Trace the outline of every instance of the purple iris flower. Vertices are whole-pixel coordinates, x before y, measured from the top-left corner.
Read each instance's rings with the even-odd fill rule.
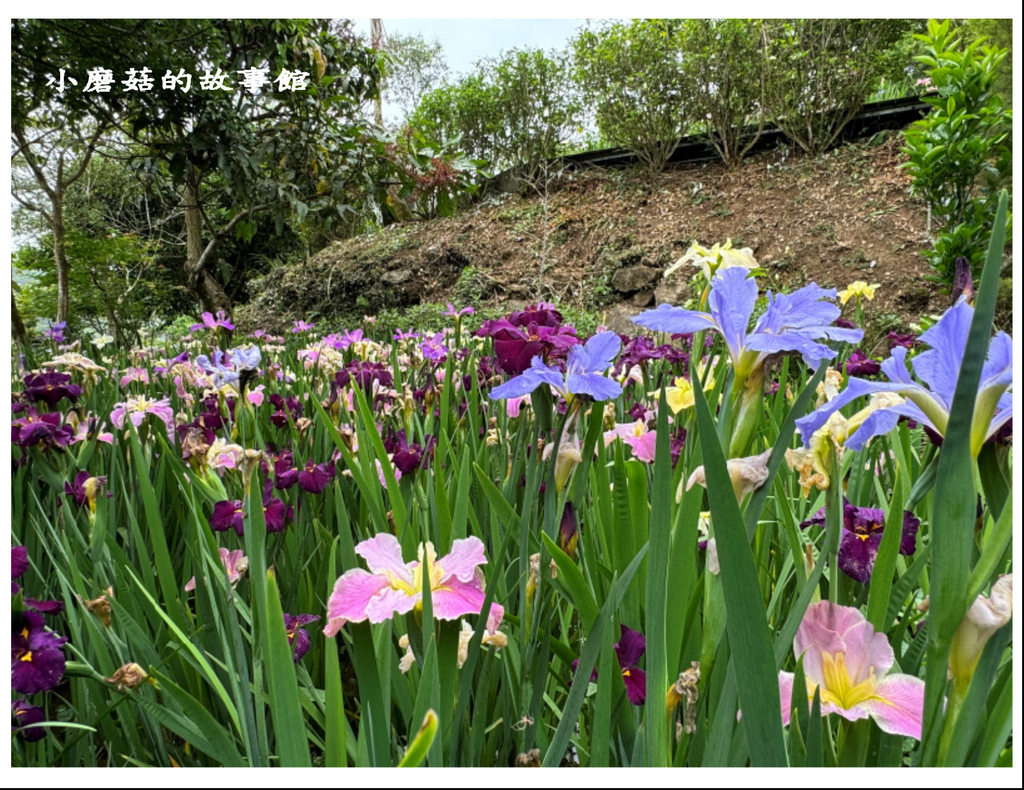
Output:
[[[515,311],[507,316],[508,322],[514,326],[521,327],[527,327],[534,324],[540,327],[560,327],[563,322],[563,315],[555,308],[554,304],[540,302],[535,305],[529,305],[521,311]]]
[[[51,325],[48,329],[43,332],[44,336],[56,344],[61,344],[67,342],[63,331],[66,327],[66,321],[62,321]]]
[[[215,331],[219,328],[223,328],[229,330],[234,330],[234,326],[229,320],[226,312],[222,310],[218,310],[215,315],[205,311],[201,315],[201,322],[190,326],[189,332],[193,333],[205,329]]]
[[[970,263],[965,257],[959,257],[956,262],[951,295],[951,304],[956,304],[962,295],[968,303],[973,304],[975,294]]]
[[[227,352],[214,351],[211,357],[200,355],[196,357],[196,365],[205,372],[211,375],[213,380],[213,386],[218,389],[227,384],[233,383],[239,380],[239,373],[232,369],[232,358]]]
[[[475,310],[471,307],[465,307],[457,311],[452,303],[446,303],[447,309],[440,314],[444,317],[449,317],[455,319],[459,319],[464,315],[469,315],[474,314]]]
[[[303,468],[298,473],[298,484],[305,491],[315,494],[321,494],[326,488],[335,474],[333,465],[321,463],[317,464],[312,460],[308,460]]]
[[[637,706],[644,705],[646,697],[646,676],[644,670],[639,668],[638,664],[645,652],[646,642],[644,635],[627,627],[622,624],[620,641],[614,644],[614,648],[620,667],[629,702]],[[595,669],[591,674],[590,682],[596,682],[599,677]],[[571,665],[574,673],[578,665],[578,660],[574,660]]]
[[[81,386],[71,383],[71,375],[57,372],[47,372],[49,373],[30,374],[24,378],[24,395],[34,402],[44,402],[53,409],[61,399],[66,398],[72,402],[76,401],[83,391]]]
[[[64,425],[60,414],[56,412],[44,413],[39,413],[36,407],[31,406],[21,411],[23,416],[12,422],[12,442],[23,448],[39,445],[41,449],[45,450],[51,447],[65,447],[74,439],[75,433],[70,426]]]
[[[46,720],[45,714],[42,708],[30,704],[20,699],[12,702],[12,732],[17,730],[20,737],[27,742],[37,742],[46,736],[46,727],[32,726]]]
[[[846,372],[848,376],[859,377],[867,377],[877,375],[881,370],[881,363],[868,357],[861,349],[856,349],[851,355],[846,363]]]
[[[68,639],[45,629],[44,616],[31,610],[14,615],[11,646],[12,654],[12,688],[17,692],[28,695],[50,690],[58,686],[65,672],[65,658],[61,647]]]
[[[420,338],[420,334],[413,331],[412,326],[408,332],[398,329],[393,335],[393,339],[397,341],[412,340]]]
[[[274,459],[274,475],[275,487],[279,490],[285,490],[293,486],[298,482],[299,472],[293,465],[293,455],[289,450]]]
[[[337,387],[345,387],[351,382],[367,392],[372,392],[373,382],[376,381],[380,387],[390,387],[393,383],[393,375],[382,363],[353,361],[335,375],[335,383]]]
[[[262,504],[267,531],[271,533],[282,531],[287,523],[293,519],[293,509],[272,495],[273,487],[269,479],[265,483]]]
[[[24,546],[15,546],[11,549],[12,583],[12,595],[17,594],[21,587],[13,579],[19,578],[27,571],[29,564],[27,553],[27,548]]]
[[[290,396],[286,398],[276,393],[269,396],[270,403],[275,409],[270,416],[270,420],[276,427],[281,428],[285,427],[288,422],[288,413],[290,413],[293,421],[302,416],[303,409],[298,399]]]
[[[425,359],[435,362],[443,362],[448,354],[449,350],[444,344],[445,334],[442,332],[434,335],[419,345],[419,349]]]
[[[573,328],[556,325],[550,326],[532,322],[524,326],[515,325],[508,318],[489,321],[485,321],[475,335],[481,337],[492,337],[494,344],[494,348],[500,369],[506,373],[513,375],[519,375],[529,368],[534,357],[541,356],[546,360],[563,358],[571,348],[580,343]],[[543,311],[541,315],[548,313],[560,316],[556,311]],[[515,312],[510,318],[524,315]]]
[[[574,395],[587,395],[597,402],[616,398],[623,391],[619,384],[603,375],[611,365],[620,350],[621,341],[618,335],[612,332],[604,332],[593,335],[585,345],[572,347],[569,353],[564,376],[557,368],[546,365],[539,356],[534,357],[529,368],[522,374],[495,388],[488,394],[491,399],[505,399],[525,396],[544,384],[550,385],[567,401]]]
[[[64,496],[74,498],[77,505],[81,507],[88,507],[90,503],[89,491],[85,484],[94,477],[87,471],[81,471],[76,475],[73,485],[66,482],[65,485]],[[98,475],[95,479],[97,485],[106,483],[106,477]],[[95,487],[93,490],[93,497],[95,497]]]
[[[291,332],[297,334],[314,330],[314,325],[303,320],[294,320]]]
[[[261,352],[259,347],[252,346],[247,348],[243,347],[234,349],[229,352],[232,364],[237,371],[255,370],[259,367],[261,360]]]
[[[244,533],[242,502],[238,500],[223,500],[215,504],[209,522],[212,530],[220,532],[233,529],[240,538]]]
[[[884,510],[852,506],[844,497],[843,531],[838,552],[838,566],[846,575],[863,584],[868,584],[884,532],[885,516]],[[916,535],[921,521],[910,512],[904,511],[901,539],[899,553],[905,556],[912,556],[916,549]],[[802,528],[813,524],[825,526],[825,509],[823,508],[810,518],[800,524]]]
[[[320,616],[307,614],[294,616],[284,612],[284,622],[289,645],[293,647],[293,662],[298,663],[308,650],[310,646],[310,641],[308,633],[302,626],[318,621]]]
[[[918,338],[914,333],[900,334],[894,331],[890,331],[887,336],[891,350],[897,346],[909,349],[912,349],[916,343]]]
[[[839,409],[863,396],[879,393],[896,393],[909,401],[881,406],[869,415],[844,443],[847,448],[859,451],[871,437],[887,433],[894,428],[901,416],[914,420],[941,436],[945,435],[955,389],[965,351],[974,310],[962,299],[919,338],[931,348],[915,356],[910,363],[922,385],[912,379],[906,365],[907,348],[896,346],[880,367],[888,382],[877,382],[854,378],[849,380],[847,389],[815,412],[796,421],[806,447],[811,436]],[[976,458],[984,442],[998,432],[1012,416],[1012,395],[1007,391],[1013,380],[1012,357],[1012,339],[1004,332],[998,332],[990,342],[976,401],[971,440],[972,453]]]
[[[338,350],[345,350],[355,343],[360,342],[364,339],[363,330],[358,329],[338,334],[334,334],[324,337],[323,341]]]
[[[418,443],[408,444],[404,430],[400,430],[395,438],[392,458],[392,462],[404,477],[410,475],[427,463],[431,455],[436,441],[432,435],[428,436],[426,442],[426,448],[421,447]]]
[[[649,329],[671,333],[690,333],[712,329],[723,336],[734,366],[734,376],[744,381],[770,353],[799,352],[809,367],[816,367],[818,360],[835,358],[836,352],[824,344],[815,341],[822,338],[855,343],[863,338],[862,330],[836,327],[834,323],[840,313],[840,307],[825,299],[835,299],[836,289],[824,289],[812,283],[790,294],[768,294],[768,307],[749,333],[748,328],[758,295],[758,286],[748,270],[738,267],[717,272],[712,282],[708,302],[710,313],[685,309],[664,304],[632,318],[634,322]]]

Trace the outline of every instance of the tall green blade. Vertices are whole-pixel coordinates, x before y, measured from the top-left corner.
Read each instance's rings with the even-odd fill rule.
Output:
[[[779,688],[769,630],[754,562],[741,513],[733,491],[723,452],[705,396],[701,388],[695,386],[694,391],[699,431],[727,611],[727,631],[737,678],[738,691],[752,766],[787,766],[787,757],[781,722]]]
[[[935,765],[938,761],[939,738],[943,728],[943,701],[950,642],[970,603],[965,597],[968,582],[976,507],[974,464],[971,451],[971,435],[975,403],[992,328],[999,275],[1004,248],[1007,196],[1005,191],[1000,198],[989,248],[952,404],[951,412],[938,463],[931,530],[932,557],[924,724],[922,736],[924,752],[923,765]]]

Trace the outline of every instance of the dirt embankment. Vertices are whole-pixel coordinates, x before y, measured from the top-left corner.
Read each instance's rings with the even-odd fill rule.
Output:
[[[921,252],[928,248],[926,205],[909,195],[910,178],[902,168],[901,135],[894,134],[878,143],[850,144],[813,158],[783,148],[756,155],[731,171],[716,163],[681,165],[657,176],[626,170],[569,172],[536,193],[490,198],[453,218],[389,226],[378,232],[335,243],[309,259],[279,269],[252,286],[253,301],[239,310],[241,324],[281,329],[297,317],[329,323],[349,321],[383,308],[445,301],[517,305],[540,298],[576,308],[605,311],[610,325],[646,306],[658,301],[682,301],[688,296],[684,285],[666,290],[660,274],[694,242],[709,245],[731,238],[735,247],[750,246],[766,272],[764,287],[789,290],[811,282],[841,289],[856,279],[880,284],[868,314],[877,327],[902,325],[946,308],[949,298],[924,278],[930,267]]]

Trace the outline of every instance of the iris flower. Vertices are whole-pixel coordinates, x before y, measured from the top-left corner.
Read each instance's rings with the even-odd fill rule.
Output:
[[[173,443],[174,435],[174,414],[168,398],[154,400],[143,395],[141,396],[128,398],[126,402],[116,404],[110,416],[112,424],[119,430],[123,429],[126,416],[138,428],[147,414],[159,418],[163,423],[170,439]]]
[[[236,585],[248,568],[248,561],[242,550],[237,550],[231,551],[221,546],[218,550],[220,558],[224,566],[229,582],[232,586]],[[196,588],[196,580],[194,576],[186,584],[184,588],[186,592],[190,592]]]
[[[400,545],[396,537],[388,533],[381,533],[356,545],[355,552],[366,560],[369,571],[358,568],[349,569],[337,581],[328,602],[325,636],[333,637],[347,621],[381,623],[396,614],[404,614],[422,606],[423,573],[425,567],[430,586],[433,614],[436,619],[455,620],[464,615],[481,613],[485,597],[483,579],[478,566],[486,563],[483,543],[476,537],[454,540],[450,553],[438,559],[432,543],[421,544],[418,553],[419,561],[404,562]]]
[[[205,329],[215,331],[219,328],[224,328],[228,330],[234,330],[234,326],[228,319],[226,312],[222,310],[218,310],[215,315],[209,312],[203,312],[201,315],[201,322],[190,326],[189,331],[192,333]]]
[[[294,616],[284,612],[284,622],[289,644],[293,649],[293,663],[298,663],[308,650],[310,646],[310,638],[304,626],[320,619],[319,615],[304,614]]]
[[[894,653],[884,633],[877,632],[856,608],[836,605],[828,601],[821,601],[808,607],[794,640],[794,654],[802,656],[807,685],[806,690],[808,701],[812,700],[816,688],[820,690],[822,716],[835,713],[850,721],[872,717],[884,732],[920,739],[923,718],[924,682],[917,677],[889,672],[894,663]],[[779,677],[783,725],[788,725],[790,720],[794,673],[780,672]]]
[[[731,268],[754,269],[759,265],[753,255],[753,250],[748,247],[737,249],[733,249],[731,238],[724,244],[715,243],[712,248],[708,249],[696,244],[691,245],[683,256],[664,272],[663,278],[667,278],[686,263],[701,267],[706,279],[710,282],[714,274]]]
[[[543,384],[549,385],[568,402],[573,395],[586,394],[598,402],[616,398],[623,391],[619,384],[603,375],[612,364],[621,347],[621,341],[618,335],[612,332],[594,334],[583,346],[576,345],[570,349],[564,375],[555,367],[546,365],[538,355],[533,358],[529,367],[520,375],[493,389],[488,395],[493,399],[506,399],[527,395]]]
[[[472,315],[476,311],[471,307],[465,307],[457,310],[452,303],[446,303],[447,309],[440,314],[445,317],[450,317],[457,320],[461,318],[464,315]]]
[[[629,628],[623,624],[621,628],[621,636],[619,642],[614,644],[614,649],[626,689],[628,701],[638,706],[645,704],[646,694],[646,676],[644,670],[637,665],[645,652],[646,644],[645,636],[641,633]],[[597,672],[593,669],[589,682],[596,682],[598,678]],[[575,673],[578,663],[578,659],[572,662],[571,668]]]
[[[298,473],[297,482],[304,491],[315,494],[319,494],[323,492],[335,475],[333,464],[317,463],[310,458]]]
[[[881,369],[881,364],[877,361],[869,358],[861,349],[856,349],[850,356],[846,363],[845,369],[848,376],[855,377],[867,377],[877,375]]]
[[[24,395],[33,402],[45,402],[50,408],[54,408],[61,399],[66,398],[74,403],[83,392],[82,386],[71,383],[71,375],[57,372],[45,372],[47,373],[30,374],[24,378]]]
[[[12,732],[16,730],[21,738],[27,742],[33,742],[38,741],[45,737],[47,729],[43,727],[33,726],[46,720],[45,714],[42,708],[30,704],[20,699],[12,702],[12,713],[13,721]]]
[[[838,551],[838,566],[846,575],[863,584],[868,584],[884,532],[885,512],[880,509],[856,507],[844,500],[844,512],[840,545]],[[904,511],[899,553],[905,556],[912,556],[916,549],[916,535],[921,522],[911,512]],[[825,524],[825,509],[823,508],[811,518],[801,523],[801,527]]]
[[[36,407],[31,406],[23,411],[23,416],[12,422],[12,442],[23,448],[31,446],[40,445],[40,449],[46,449],[53,446],[64,447],[73,442],[75,434],[71,427],[62,423],[61,415],[57,412],[39,413]]]
[[[836,352],[816,340],[820,339],[859,342],[864,335],[861,330],[833,326],[840,313],[839,307],[825,299],[835,299],[836,290],[822,288],[813,283],[791,294],[768,294],[768,307],[751,332],[748,328],[758,295],[757,283],[744,267],[721,270],[712,280],[707,313],[663,304],[630,319],[638,324],[652,330],[678,334],[687,334],[705,330],[716,330],[725,340],[737,380],[744,381],[772,353],[792,351],[801,353],[809,367],[816,367],[818,360],[835,358]]]
[[[20,630],[17,622],[19,615],[14,615],[15,623],[11,641],[12,659],[11,687],[17,692],[28,695],[50,690],[59,685],[65,671],[65,657],[61,648],[68,639],[45,629],[43,614],[26,610],[20,613]]]
[[[823,407],[796,422],[806,447],[811,438],[839,409],[863,396],[892,392],[906,398],[909,402],[892,401],[873,412],[846,438],[845,446],[858,451],[873,437],[887,433],[894,428],[901,416],[912,419],[944,437],[974,312],[972,307],[962,300],[944,314],[937,323],[920,336],[919,340],[931,347],[910,361],[921,385],[912,379],[906,365],[907,348],[896,346],[880,367],[888,382],[851,379],[846,390]],[[984,442],[997,433],[1012,416],[1012,396],[1008,391],[1013,379],[1011,338],[1004,332],[998,332],[990,342],[975,405],[971,436],[971,452],[976,458]]]
[[[881,286],[877,284],[870,285],[864,281],[856,281],[848,285],[847,289],[839,292],[838,296],[842,305],[845,305],[852,298],[856,298],[858,301],[862,299],[869,301],[873,300],[875,292]]]

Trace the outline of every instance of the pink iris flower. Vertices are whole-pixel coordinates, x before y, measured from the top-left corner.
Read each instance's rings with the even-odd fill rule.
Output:
[[[871,717],[884,732],[921,739],[925,685],[923,680],[909,675],[889,672],[894,662],[894,653],[885,635],[876,631],[858,609],[821,601],[808,607],[794,640],[794,653],[802,656],[809,700],[813,699],[815,688],[820,689],[822,715],[835,713],[850,721]],[[783,725],[789,725],[794,673],[779,672]]]
[[[619,423],[612,429],[604,433],[604,442],[607,446],[617,439],[621,440],[632,448],[635,458],[646,463],[654,463],[657,438],[657,432],[648,430],[645,421],[638,420],[633,423]]]
[[[134,426],[139,427],[147,414],[153,415],[162,421],[172,442],[174,438],[174,413],[170,406],[168,398],[154,400],[146,396],[129,397],[126,402],[116,404],[110,416],[112,424],[119,430],[124,428],[125,417],[129,418]]]
[[[226,571],[229,583],[233,586],[238,583],[241,577],[246,571],[248,567],[248,561],[242,550],[238,550],[230,551],[222,546],[217,549]],[[187,593],[196,589],[196,580],[194,576],[185,585],[184,589]]]
[[[475,537],[454,540],[450,553],[438,559],[432,543],[420,544],[418,561],[404,562],[397,537],[387,533],[381,533],[356,545],[355,552],[364,558],[370,571],[354,568],[347,571],[337,580],[328,602],[325,636],[332,637],[349,621],[379,623],[422,606],[423,569],[425,565],[430,585],[433,614],[436,619],[455,620],[464,615],[481,613],[485,599],[484,582],[478,566],[486,563],[483,541]]]

